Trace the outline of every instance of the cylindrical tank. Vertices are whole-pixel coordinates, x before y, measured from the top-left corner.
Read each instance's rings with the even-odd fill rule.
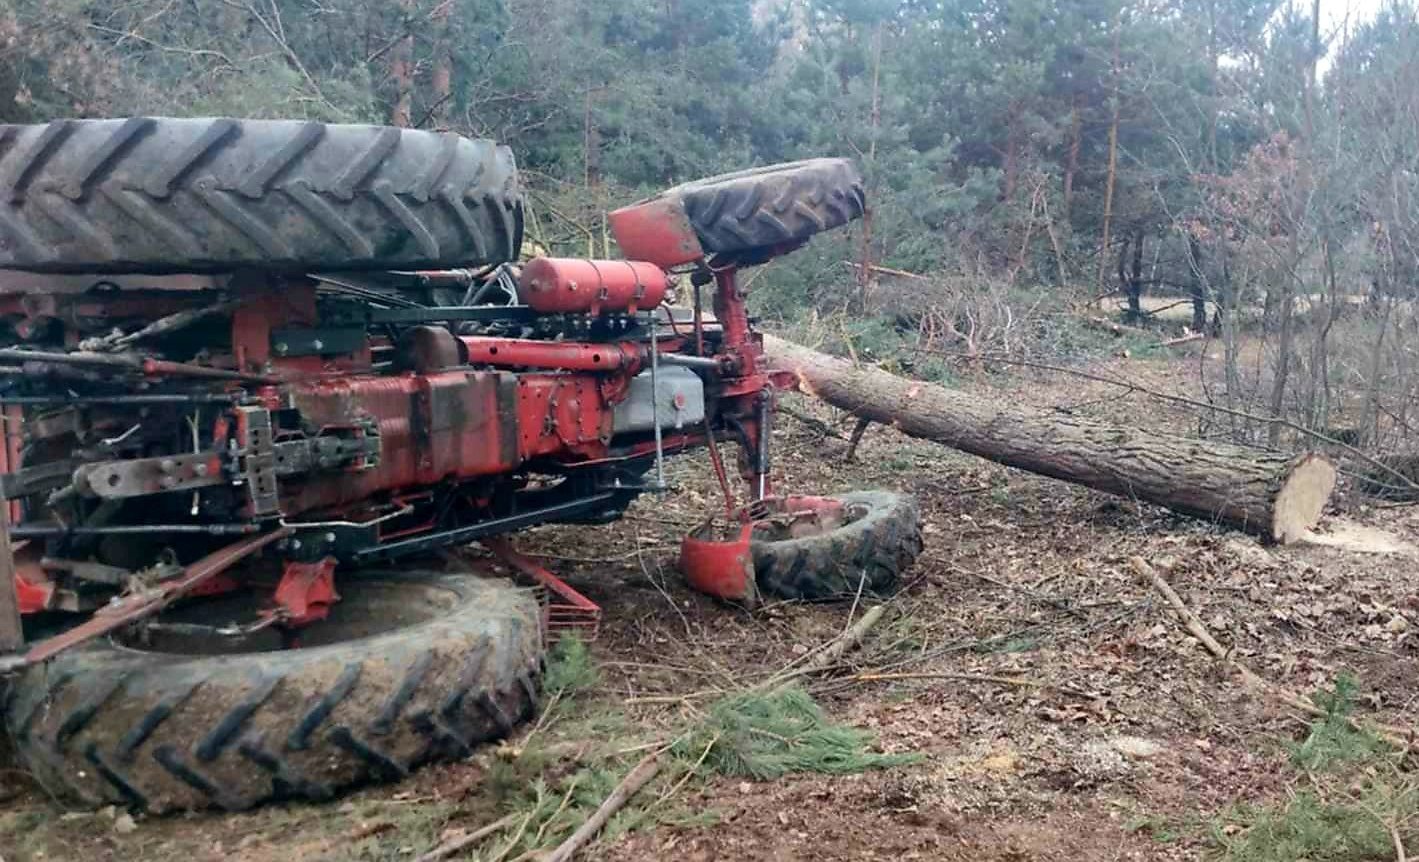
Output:
[[[523,302],[540,313],[580,313],[633,312],[656,307],[664,298],[669,285],[666,273],[654,264],[634,261],[577,259],[539,257],[525,264],[518,282],[519,296]]]

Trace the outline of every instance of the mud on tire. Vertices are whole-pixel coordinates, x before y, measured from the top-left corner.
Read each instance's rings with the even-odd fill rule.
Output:
[[[836,496],[842,503],[849,519],[838,527],[818,534],[796,538],[772,538],[759,534],[750,541],[758,586],[763,593],[789,599],[823,599],[855,595],[861,586],[863,594],[885,594],[895,590],[901,573],[912,564],[923,548],[919,510],[913,498],[891,491],[859,491]]]
[[[144,118],[106,120],[57,120],[45,125],[0,125],[0,266],[43,272],[208,272],[247,268],[305,271],[452,267],[502,262],[516,258],[522,235],[523,213],[513,157],[507,148],[454,135],[385,127],[292,121]]]
[[[237,811],[274,798],[328,799],[358,784],[398,779],[427,761],[466,756],[476,744],[504,736],[534,711],[542,653],[539,608],[530,594],[509,584],[460,574],[407,573],[345,579],[338,585],[343,598],[327,620],[302,631],[312,644],[300,649],[201,655],[145,651],[106,641],[74,650],[20,675],[11,688],[4,715],[20,759],[47,790],[67,802],[91,806],[114,803],[157,813],[214,807]]]

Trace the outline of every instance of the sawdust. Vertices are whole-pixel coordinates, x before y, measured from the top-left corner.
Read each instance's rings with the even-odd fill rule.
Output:
[[[1389,531],[1343,519],[1334,519],[1323,524],[1323,531],[1307,531],[1297,540],[1303,544],[1363,554],[1392,555],[1419,558],[1419,547],[1403,539]]]

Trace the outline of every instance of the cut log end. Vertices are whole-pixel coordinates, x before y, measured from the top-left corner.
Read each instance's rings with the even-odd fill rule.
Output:
[[[927,383],[902,378],[877,368],[850,363],[765,334],[763,344],[771,364],[798,376],[804,391],[866,419],[1009,466],[1135,500],[1145,501],[1259,535],[1263,540],[1283,544],[1303,539],[1320,517],[1336,482],[1336,470],[1322,456],[1313,454],[1294,459],[1239,446],[1071,417],[1058,417],[967,392],[949,390]]]
[[[1317,524],[1335,486],[1337,477],[1336,469],[1329,461],[1319,455],[1307,454],[1297,459],[1285,477],[1275,498],[1270,537],[1279,544],[1286,544],[1301,539]]]

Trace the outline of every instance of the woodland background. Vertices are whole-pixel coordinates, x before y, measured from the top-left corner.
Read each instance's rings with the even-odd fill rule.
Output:
[[[601,213],[670,184],[752,165],[830,154],[853,157],[865,173],[871,216],[761,270],[752,284],[755,311],[808,340],[939,380],[1004,359],[1069,362],[1103,351],[1154,349],[1146,331],[1170,317],[1207,337],[1197,368],[1214,409],[1200,415],[1198,432],[1274,448],[1303,428],[1366,449],[1407,449],[1419,416],[1419,314],[1419,13],[1413,0],[1392,0],[1362,22],[1270,0],[240,0],[0,0],[0,121],[37,122],[60,116],[235,115],[387,123],[491,137],[514,148],[529,192],[532,238],[554,253],[616,255]],[[1115,334],[1088,325],[1094,313],[1121,315]]]

